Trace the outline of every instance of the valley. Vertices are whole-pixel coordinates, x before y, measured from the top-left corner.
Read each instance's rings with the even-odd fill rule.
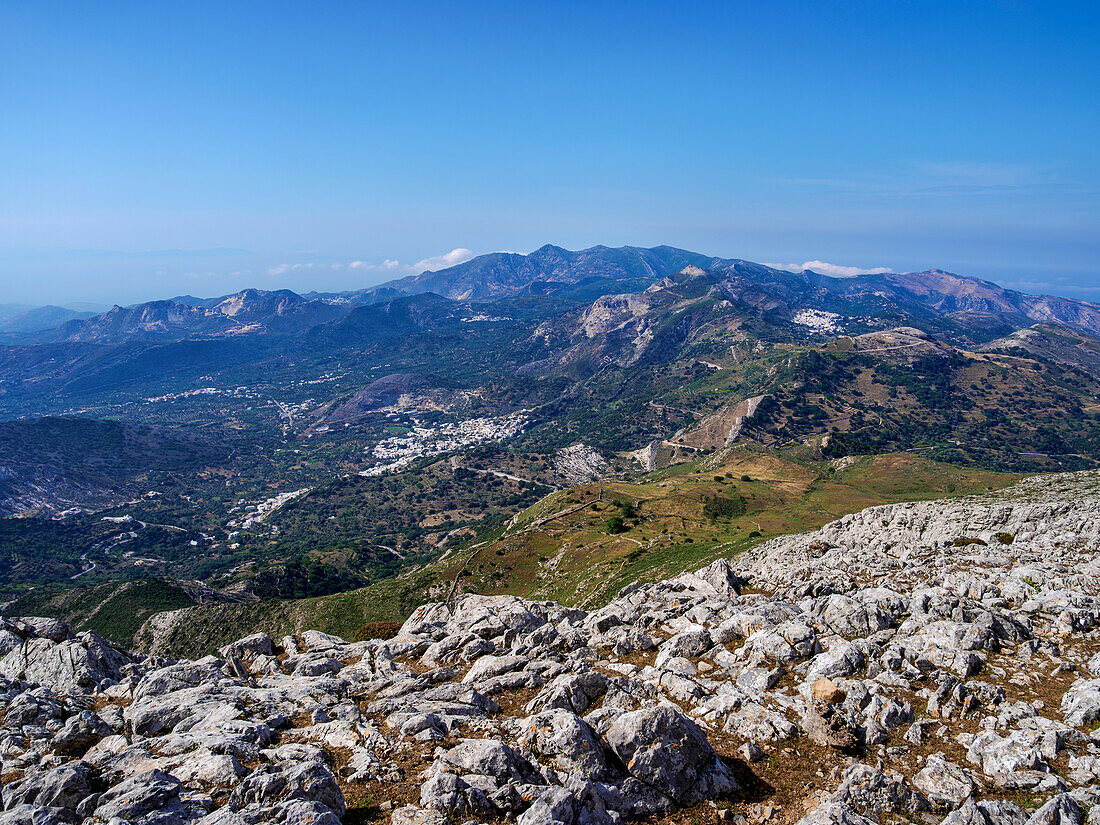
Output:
[[[569,603],[600,599],[629,577],[704,560],[703,548],[737,551],[772,534],[818,522],[806,509],[790,522],[780,516],[790,502],[774,490],[827,474],[829,463],[887,454],[994,474],[1090,468],[1100,462],[1100,377],[1094,305],[1023,295],[947,273],[838,279],[701,256],[671,248],[567,251],[550,247],[527,256],[484,256],[423,278],[347,295],[309,298],[251,290],[211,301],[188,298],[186,312],[167,302],[65,322],[56,332],[0,349],[0,411],[14,419],[0,435],[0,507],[19,518],[4,520],[10,562],[0,587],[22,610],[66,599],[66,591],[138,579],[202,585],[218,605],[324,597],[434,570],[445,579],[469,545],[493,546],[491,563],[477,558],[493,593],[529,587]],[[777,461],[770,485],[752,487],[756,528],[732,531],[693,512],[677,523],[653,511],[653,476],[668,471],[678,487],[709,461],[718,469],[731,449]],[[564,544],[541,531],[530,548],[497,537],[526,507],[556,507],[570,496],[610,511],[592,523],[553,528],[574,537]],[[612,538],[596,538],[617,507],[646,521]],[[719,508],[741,507],[735,466],[728,490],[707,489]],[[426,584],[395,607],[374,617],[390,621],[435,591]],[[570,576],[601,582],[598,595],[569,592]],[[1011,330],[1039,312],[1064,316],[1069,327],[1046,322]],[[916,484],[914,498],[946,489]],[[545,579],[551,559],[563,583]]]

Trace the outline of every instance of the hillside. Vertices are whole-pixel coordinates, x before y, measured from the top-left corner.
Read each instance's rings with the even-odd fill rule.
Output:
[[[949,467],[909,455],[880,456],[831,462],[787,457],[739,448],[711,459],[674,467],[631,482],[598,482],[555,492],[491,532],[445,553],[440,559],[363,589],[309,600],[202,606],[148,622],[136,638],[142,648],[199,655],[254,627],[277,635],[311,627],[353,638],[372,623],[404,619],[418,604],[456,592],[520,595],[592,608],[607,602],[620,587],[636,579],[654,581],[747,549],[772,536],[819,526],[845,513],[878,503],[925,498],[999,488],[1015,480],[1015,476]]]
[[[580,313],[540,327],[539,333],[554,354],[524,366],[520,371],[551,387],[567,388],[552,405],[553,419],[524,437],[523,446],[545,448],[571,435],[613,452],[649,450],[643,466],[656,466],[687,450],[711,450],[745,439],[773,446],[808,445],[834,455],[920,448],[943,460],[1011,470],[1090,467],[1100,458],[1099,385],[1095,374],[1066,358],[1052,360],[1040,349],[1030,353],[990,346],[978,352],[913,327],[889,327],[834,312],[783,318],[786,297],[759,289],[749,297],[718,275],[700,271],[682,274],[637,295],[603,297]]]
[[[133,490],[132,483],[151,474],[197,469],[226,458],[225,448],[204,438],[164,428],[74,417],[47,417],[25,421],[0,422],[0,514],[7,515],[39,510],[56,511],[77,507],[103,508]]]
[[[182,609],[198,603],[179,585],[156,580],[128,580],[121,582],[67,590],[37,592],[12,601],[5,609],[5,615],[17,616],[29,613],[45,616],[63,615],[67,623],[78,632],[92,631],[122,645],[132,646],[138,629],[152,615],[159,612]]]
[[[988,343],[982,349],[989,352],[1002,352],[1029,357],[1038,357],[1058,363],[1079,368],[1096,377],[1100,377],[1100,338],[1059,325],[1047,324],[1039,324],[1019,330],[1006,337]]]
[[[1040,466],[1074,469],[1093,466],[1100,457],[1100,426],[1095,399],[1100,398],[1100,382],[1090,373],[1074,366],[993,352],[982,354],[953,349],[926,336],[895,330],[888,333],[841,338],[820,347],[790,352],[784,361],[774,363],[773,374],[754,388],[758,400],[750,411],[731,404],[667,440],[668,444],[707,450],[721,447],[732,439],[750,439],[769,445],[807,444],[833,456],[919,448],[943,460],[1011,470]]]

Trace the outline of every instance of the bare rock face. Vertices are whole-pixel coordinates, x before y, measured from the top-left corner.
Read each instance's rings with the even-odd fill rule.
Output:
[[[636,294],[606,295],[599,298],[585,311],[578,324],[578,334],[590,339],[629,327],[632,333],[638,334],[637,330],[632,328],[644,323],[651,306],[651,299],[645,292]]]
[[[87,764],[78,761],[74,761],[30,775],[18,782],[4,788],[5,810],[22,805],[31,805],[35,807],[72,810],[91,793],[91,773]]]
[[[134,776],[115,786],[100,796],[93,815],[104,822],[114,819],[167,823],[183,822],[190,818],[190,812],[180,799],[181,782],[173,776],[157,769],[153,769]]]
[[[66,756],[79,757],[100,741],[114,733],[108,724],[96,714],[90,711],[84,710],[68,717],[62,729],[53,737],[52,745],[55,752]]]
[[[554,469],[557,474],[572,484],[579,484],[595,480],[603,476],[607,471],[609,466],[607,460],[597,451],[583,444],[578,444],[558,450],[554,460]]]
[[[703,418],[684,433],[678,434],[676,442],[700,449],[720,449],[735,443],[749,420],[753,418],[761,404],[769,396],[757,395],[727,406],[718,411]]]
[[[202,825],[337,824],[368,792],[397,825],[432,825],[507,820],[527,825],[611,825],[715,802],[724,821],[849,825],[905,820],[960,825],[1083,823],[1100,812],[1100,653],[1100,472],[1032,478],[996,495],[870,508],[805,535],[779,538],[737,557],[662,582],[631,584],[599,610],[586,611],[510,596],[469,595],[416,609],[393,638],[352,643],[314,630],[278,641],[256,633],[195,661],[133,656],[51,619],[0,620],[0,772],[4,777],[0,823]]]
[[[801,721],[801,726],[811,740],[822,746],[835,748],[844,751],[855,750],[860,742],[855,722],[841,710],[823,700],[814,700],[809,706]]]
[[[55,690],[89,693],[106,681],[118,678],[122,667],[132,660],[130,656],[116,649],[94,633],[85,633],[73,638],[67,628],[53,620],[38,623],[46,635],[38,635],[34,620],[24,620],[23,627],[16,629],[21,638],[20,643],[0,659],[0,676],[10,679],[19,679],[48,686]]]
[[[613,772],[606,745],[601,741],[597,732],[579,716],[566,710],[550,710],[527,718],[519,722],[520,735],[517,740],[523,749],[546,762],[549,769],[562,776],[574,774],[582,776],[587,780],[602,781],[610,777]]]
[[[946,759],[943,753],[937,753],[928,757],[924,767],[914,778],[914,786],[926,795],[932,804],[939,807],[954,808],[973,795],[976,789],[976,784],[966,770]]]
[[[811,686],[811,694],[813,699],[822,701],[829,704],[835,704],[843,699],[844,695],[837,684],[827,677],[821,676],[814,681]]]

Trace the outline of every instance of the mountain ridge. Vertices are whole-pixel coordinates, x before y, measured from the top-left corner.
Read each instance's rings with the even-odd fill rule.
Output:
[[[614,248],[600,245],[575,251],[548,244],[527,255],[509,252],[488,253],[448,268],[427,271],[373,287],[343,292],[310,292],[303,295],[288,289],[268,290],[253,288],[214,298],[183,296],[114,308],[93,316],[61,308],[36,308],[7,319],[0,329],[13,344],[150,341],[260,334],[288,335],[341,319],[357,307],[387,303],[403,296],[434,294],[452,301],[492,301],[529,295],[543,295],[585,304],[607,295],[641,293],[692,268],[734,285],[735,296],[768,310],[785,303],[790,308],[831,309],[830,304],[841,302],[843,311],[894,312],[900,320],[905,314],[987,330],[990,339],[1034,323],[1057,323],[1100,335],[1100,304],[1061,296],[1025,294],[986,280],[934,268],[916,272],[867,274],[841,278],[809,270],[792,272],[741,259],[710,256],[670,246]]]
[[[812,290],[823,290],[830,295],[850,298],[863,291],[888,290],[890,295],[916,300],[938,313],[991,313],[1020,321],[1066,323],[1095,333],[1100,332],[1100,304],[1060,296],[1027,294],[977,277],[963,276],[936,268],[914,272],[865,274],[851,277],[835,277],[808,269],[796,273],[741,259],[710,256],[666,245],[649,248],[596,246],[574,252],[548,244],[525,256],[515,253],[493,253],[479,256],[461,264],[392,281],[381,286],[409,293],[432,292],[457,300],[488,299],[521,294],[538,284],[573,283],[594,275],[595,261],[603,265],[600,276],[612,281],[649,276],[653,282],[682,272],[687,265],[744,279],[765,277],[777,283],[789,280]]]
[[[324,300],[309,300],[288,289],[270,291],[248,288],[219,299],[195,299],[190,296],[146,302],[128,307],[116,306],[104,313],[90,318],[71,320],[38,337],[37,342],[44,343],[76,342],[117,343],[129,340],[176,340],[189,337],[236,335],[254,333],[286,333],[300,331],[340,317],[346,311]]]

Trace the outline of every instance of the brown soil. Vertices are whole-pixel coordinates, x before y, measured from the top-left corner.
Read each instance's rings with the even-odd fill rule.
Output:
[[[363,641],[376,639],[387,640],[396,636],[404,622],[396,621],[377,621],[365,624],[356,631],[353,641]]]
[[[525,707],[540,691],[536,688],[525,688],[515,690],[503,691],[490,697],[499,705],[500,711],[493,718],[499,718],[522,717],[527,715]]]

